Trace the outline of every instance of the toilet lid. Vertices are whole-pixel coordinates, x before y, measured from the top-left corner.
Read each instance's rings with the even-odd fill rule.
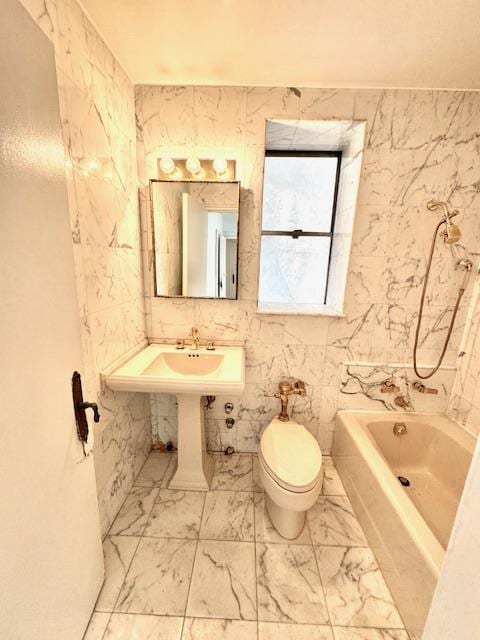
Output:
[[[294,421],[282,422],[276,418],[266,427],[261,437],[260,448],[262,457],[270,473],[282,486],[293,491],[307,491],[316,483],[321,471],[322,457],[320,448],[316,440],[308,430]]]

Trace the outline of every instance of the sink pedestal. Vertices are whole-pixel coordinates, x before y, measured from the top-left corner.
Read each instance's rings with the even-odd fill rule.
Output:
[[[213,458],[207,453],[204,429],[204,412],[202,402],[202,396],[190,394],[177,394],[178,406],[178,465],[177,470],[169,485],[170,489],[203,490],[208,491],[213,476],[214,466]]]

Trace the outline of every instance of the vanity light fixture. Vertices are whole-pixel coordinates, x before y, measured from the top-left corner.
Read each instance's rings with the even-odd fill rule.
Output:
[[[160,160],[160,167],[162,172],[167,175],[170,175],[174,173],[176,168],[174,161],[170,158],[169,157],[165,157]]]
[[[187,159],[186,164],[186,168],[192,175],[196,175],[200,173],[202,169],[202,167],[200,161],[196,158],[192,157]]]
[[[166,156],[157,159],[158,177],[165,181],[206,181],[211,182],[220,181],[224,182],[235,181],[236,177],[236,160],[219,157],[215,159],[199,158],[193,155],[187,158],[182,158]]]
[[[228,165],[226,160],[222,158],[218,158],[213,161],[213,167],[215,172],[219,177],[225,175]]]

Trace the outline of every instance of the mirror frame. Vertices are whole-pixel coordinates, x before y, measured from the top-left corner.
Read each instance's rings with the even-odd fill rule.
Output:
[[[220,180],[216,181],[208,180],[165,180],[152,178],[149,182],[150,215],[149,218],[150,230],[148,231],[152,245],[152,254],[153,262],[152,266],[153,286],[153,298],[181,299],[231,301],[238,300],[239,266],[239,248],[240,226],[240,180]],[[173,296],[158,293],[157,286],[156,261],[156,244],[155,239],[154,210],[152,189],[155,183],[172,184],[177,184],[181,183],[188,184],[230,184],[238,186],[237,243],[236,270],[236,286],[234,298],[203,296],[185,296],[181,295]]]

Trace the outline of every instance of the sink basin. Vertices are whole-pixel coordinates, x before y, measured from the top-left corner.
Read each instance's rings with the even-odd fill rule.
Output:
[[[183,350],[178,350],[174,345],[152,344],[134,356],[126,363],[105,377],[107,385],[114,390],[140,392],[208,395],[221,394],[241,394],[245,386],[245,357],[243,347],[216,347],[213,352],[204,347],[194,350],[187,347]]]
[[[178,408],[178,458],[177,469],[169,485],[172,489],[208,491],[213,474],[214,467],[212,457],[206,452],[204,421],[203,395],[240,395],[245,389],[245,356],[243,347],[216,347],[214,351],[201,347],[197,350],[189,348],[178,350],[175,346],[164,344],[151,344],[112,372],[105,375],[106,384],[113,390],[154,393],[176,393]]]
[[[216,373],[218,378],[219,371],[224,358],[223,354],[200,353],[194,352],[176,352],[174,353],[169,352],[165,353],[161,353],[144,371],[142,375],[156,375],[161,376],[166,373],[166,368],[175,373],[186,376],[207,376]]]

